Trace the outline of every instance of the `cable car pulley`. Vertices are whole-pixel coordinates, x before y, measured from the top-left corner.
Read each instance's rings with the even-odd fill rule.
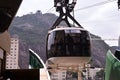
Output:
[[[73,0],[72,3],[69,3],[69,0],[54,0],[54,7],[56,7],[56,11],[60,13],[59,17],[58,18],[52,26],[51,30],[52,29],[56,28],[56,26],[57,26],[63,21],[65,21],[68,26],[69,27],[74,27],[72,26],[71,25],[69,21],[68,22],[68,17],[75,23],[79,26],[77,27],[83,28],[74,18],[70,13],[71,12],[72,12],[76,4],[76,1],[78,0]]]

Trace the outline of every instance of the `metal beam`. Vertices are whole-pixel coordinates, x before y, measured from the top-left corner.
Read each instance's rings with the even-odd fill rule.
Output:
[[[39,69],[9,69],[5,71],[4,79],[8,79],[9,78],[11,80],[40,80],[39,77],[40,79]]]

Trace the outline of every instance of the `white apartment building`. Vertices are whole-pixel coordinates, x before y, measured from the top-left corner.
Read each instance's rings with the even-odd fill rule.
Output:
[[[52,73],[51,76],[51,80],[66,80],[66,70],[56,70],[56,72]]]
[[[17,38],[11,38],[11,45],[10,54],[7,55],[6,60],[6,69],[18,69],[19,67],[18,66],[18,62],[19,48],[19,39]]]

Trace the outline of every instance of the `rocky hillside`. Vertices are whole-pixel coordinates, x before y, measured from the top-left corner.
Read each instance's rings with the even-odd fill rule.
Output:
[[[35,14],[31,13],[32,14],[27,14],[20,17],[18,16],[14,18],[16,19],[14,19],[12,24],[11,25],[10,29],[9,29],[11,36],[17,35],[19,37],[20,41],[20,47],[19,62],[19,66],[22,68],[28,68],[28,64],[29,56],[28,49],[30,48],[34,50],[44,61],[46,60],[45,49],[45,43],[46,35],[48,30],[57,18],[57,16],[53,14],[48,13],[44,14],[43,15],[41,11],[37,11]],[[106,53],[109,48],[109,47],[104,41],[100,40],[93,40],[92,43],[92,49],[93,55],[92,53],[93,62],[93,66],[104,67],[105,63],[105,57]],[[96,38],[100,39],[100,37],[94,35],[90,35],[93,37],[91,38]]]
[[[102,40],[101,39],[100,37],[93,35],[90,36],[93,38],[92,43],[92,57],[93,63],[92,61],[93,66],[98,67],[105,67],[105,60],[107,51],[111,48]],[[94,40],[94,38],[100,39],[98,40]]]

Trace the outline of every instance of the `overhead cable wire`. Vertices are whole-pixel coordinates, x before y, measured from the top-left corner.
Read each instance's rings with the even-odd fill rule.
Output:
[[[82,10],[94,7],[99,6],[112,2],[116,1],[118,0],[109,0],[101,2],[91,5],[81,8],[74,10],[77,11]]]
[[[74,11],[78,11],[90,8],[103,5],[111,2],[118,1],[116,0],[109,0],[101,2],[95,4],[84,7],[74,10]],[[47,13],[53,9],[54,7],[55,6],[52,7],[48,10],[45,12]]]
[[[55,6],[52,7],[48,10],[45,12],[47,13],[53,9],[54,7]]]

